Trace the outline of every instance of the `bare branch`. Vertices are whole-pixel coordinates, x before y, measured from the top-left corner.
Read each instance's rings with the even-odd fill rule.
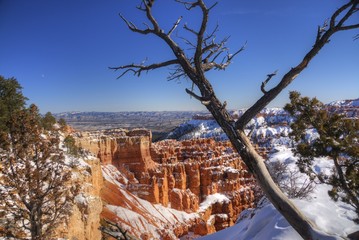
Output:
[[[182,19],[182,16],[180,16],[174,25],[167,34],[169,37],[171,35],[173,31],[177,28],[179,24]]]
[[[215,45],[210,47],[216,49],[212,50],[208,49],[206,50],[211,52],[204,58],[202,65],[203,71],[206,72],[212,69],[219,70],[223,70],[227,68],[231,63],[231,62],[234,57],[245,49],[246,43],[237,51],[233,54],[231,54],[227,52],[227,55],[223,57],[222,61],[218,64],[215,60],[223,53],[229,50],[225,47],[225,42],[223,42],[219,45],[215,46]],[[210,61],[210,57],[214,54],[217,54],[211,59]]]
[[[327,19],[323,24],[322,26],[318,26],[316,41],[317,42],[319,41],[323,33],[327,29],[328,25],[328,23],[329,19]]]
[[[186,23],[183,28],[188,31],[192,33],[196,36],[198,36],[198,33],[194,30],[188,27]]]
[[[190,49],[195,49],[196,47],[196,45],[187,39],[183,37],[179,36],[175,36],[178,38],[183,40],[185,44],[189,45],[190,47]]]
[[[204,73],[201,67],[202,57],[202,46],[203,42],[204,34],[206,30],[208,19],[208,15],[209,11],[203,1],[204,0],[198,0],[197,2],[200,7],[202,11],[202,20],[199,32],[198,31],[197,41],[197,45],[196,50],[194,56],[194,62],[197,73],[200,77],[204,76]]]
[[[356,8],[359,3],[359,0],[352,0],[346,4],[341,7],[331,16],[330,21],[329,28],[325,30],[321,29],[318,30],[316,40],[314,45],[306,55],[300,63],[285,74],[282,79],[275,87],[268,91],[266,91],[264,95],[238,119],[235,125],[236,129],[244,129],[245,125],[270,102],[286,87],[305,69],[317,53],[328,43],[331,36],[338,31],[342,31],[355,28],[359,28],[359,24],[356,24],[348,26],[344,26],[345,21],[356,12]],[[346,14],[342,18],[338,20],[337,18],[348,8],[350,8]],[[319,32],[324,31],[321,33]]]
[[[344,26],[345,21],[353,14],[356,12],[357,12],[357,6],[359,3],[359,1],[357,0],[351,0],[349,6],[352,5],[345,15],[339,21],[336,27],[340,30],[347,30],[346,28],[350,26]],[[347,28],[350,29],[354,29],[352,28]]]
[[[211,95],[207,97],[203,97],[199,96],[192,91],[186,88],[185,90],[187,94],[188,94],[198,100],[204,105],[208,105],[210,103],[212,96],[213,95]]]
[[[153,30],[149,28],[142,30],[137,28],[134,23],[133,23],[129,21],[121,14],[120,15],[121,19],[125,22],[127,26],[131,31],[146,35],[146,34],[153,33]]]
[[[198,1],[193,2],[178,0],[175,1],[182,4],[183,4],[187,10],[190,10],[197,6],[198,6]]]
[[[277,69],[276,71],[275,71],[272,73],[267,75],[267,79],[266,80],[262,82],[261,86],[261,90],[265,95],[267,92],[265,89],[266,84],[272,79],[272,77],[276,75],[278,71]]]
[[[218,3],[219,2],[215,2],[212,6],[208,8],[208,12],[209,11],[215,7]]]
[[[108,227],[104,226],[102,226],[98,229],[102,232],[116,239],[123,239],[125,240],[130,239],[127,232],[128,232],[127,230],[123,230],[119,225],[110,221],[106,219],[104,219],[105,223],[109,226]]]
[[[226,108],[227,104],[227,101],[224,101],[222,106],[222,110]]]
[[[214,42],[215,34],[219,29],[219,25],[217,22],[216,26],[213,31],[209,34],[208,34],[206,38],[204,38],[203,42],[204,40],[204,44],[205,43],[210,40],[212,41],[210,42]]]
[[[343,26],[338,29],[340,30],[349,30],[359,28],[359,24],[355,24],[353,25]]]
[[[170,72],[168,77],[167,78],[168,81],[175,80],[180,80],[182,78],[187,78],[187,74],[183,71],[182,67],[178,65],[178,66],[173,69],[172,72]]]
[[[313,234],[316,228],[315,224],[305,217],[287,198],[274,183],[269,176],[268,171],[264,164],[264,160],[256,151],[244,131],[244,126],[261,110],[271,101],[305,69],[313,58],[329,40],[334,33],[349,27],[356,27],[356,24],[349,26],[343,26],[346,21],[356,10],[359,0],[352,0],[335,12],[330,20],[329,28],[324,30],[318,29],[317,37],[314,45],[299,64],[285,74],[279,84],[270,90],[265,92],[263,96],[235,123],[223,104],[216,96],[212,85],[203,73],[212,69],[224,69],[230,64],[234,57],[244,50],[244,46],[233,54],[230,54],[228,49],[222,41],[223,45],[215,41],[215,31],[209,35],[205,35],[208,19],[208,12],[216,5],[213,5],[209,8],[205,5],[203,0],[177,0],[175,1],[182,4],[189,10],[199,7],[202,13],[202,18],[199,29],[191,29],[185,24],[184,29],[196,35],[197,39],[194,45],[195,49],[194,55],[187,57],[183,50],[166,34],[161,30],[151,14],[151,8],[145,4],[144,8],[148,18],[153,25],[153,29],[148,27],[147,31],[150,31],[161,39],[170,47],[178,62],[173,63],[178,66],[172,74],[173,78],[187,76],[198,89],[201,94],[196,95],[193,91],[186,89],[187,94],[200,101],[211,113],[217,122],[222,128],[241,157],[247,166],[249,171],[255,176],[270,200],[275,206],[304,239],[314,239]],[[139,69],[137,65],[129,65],[120,68],[127,71],[132,71],[136,74]],[[338,16],[342,16],[343,21],[337,21]],[[222,62],[215,61],[223,56]],[[136,28],[127,22],[128,27]],[[343,14],[345,10],[350,14]]]
[[[165,61],[167,62],[156,63],[149,65],[137,64],[133,64],[125,65],[117,67],[109,67],[109,69],[117,71],[118,70],[126,70],[117,78],[120,78],[129,72],[133,72],[134,75],[139,77],[142,72],[143,71],[147,71],[156,69],[172,65],[179,64],[179,61],[176,59],[172,59],[174,60]]]
[[[245,50],[246,44],[247,46],[247,40],[244,45],[236,52],[234,54],[230,54],[228,58],[228,61],[231,61],[236,55]]]

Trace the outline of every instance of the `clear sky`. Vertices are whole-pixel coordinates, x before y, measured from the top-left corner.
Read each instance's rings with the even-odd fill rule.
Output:
[[[28,102],[37,104],[42,112],[85,111],[136,111],[167,110],[203,110],[202,105],[187,95],[183,89],[190,87],[190,83],[186,80],[179,82],[166,80],[168,69],[157,70],[143,74],[140,78],[130,75],[117,79],[118,73],[111,71],[108,67],[140,62],[147,58],[149,63],[173,59],[172,54],[167,46],[155,37],[139,35],[129,31],[117,14],[121,13],[141,28],[145,19],[142,13],[135,8],[139,1],[129,0],[0,0],[0,76],[17,78],[23,88],[24,95],[30,98]],[[228,45],[233,51],[240,48],[247,40],[247,47],[225,71],[213,72],[207,74],[221,100],[227,100],[229,109],[248,108],[261,95],[260,85],[268,73],[278,69],[278,74],[267,87],[273,86],[289,69],[297,64],[314,43],[317,26],[322,24],[343,1],[304,0],[300,1],[276,0],[271,1],[265,0],[252,1],[248,0],[220,0],[210,16],[211,28],[218,22],[221,28],[217,38],[231,35]],[[358,35],[358,30],[337,33],[332,40],[319,54],[305,71],[269,106],[281,106],[288,101],[288,91],[298,89],[303,95],[316,96],[323,102],[344,99],[359,98],[359,40],[353,42],[353,36]],[[199,19],[198,11],[187,12],[183,7],[170,0],[156,0],[153,9],[154,15],[167,31],[179,16],[183,16],[182,24],[178,29],[177,36],[183,33],[182,25],[185,23],[194,28],[198,27]],[[359,13],[352,20],[359,23]],[[182,40],[173,37],[183,45]]]

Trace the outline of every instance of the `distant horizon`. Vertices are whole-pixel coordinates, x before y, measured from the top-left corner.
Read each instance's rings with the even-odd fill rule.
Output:
[[[189,80],[167,81],[169,69],[151,71],[138,77],[128,74],[120,79],[115,79],[121,74],[108,69],[109,67],[141,62],[148,57],[147,64],[165,61],[174,58],[171,50],[160,40],[152,36],[144,36],[131,32],[120,18],[120,13],[141,28],[146,21],[143,12],[136,10],[137,3],[123,0],[109,0],[104,3],[96,0],[58,1],[38,0],[26,1],[2,0],[0,4],[0,46],[2,46],[0,57],[0,74],[6,78],[15,77],[22,86],[24,95],[29,98],[28,104],[35,103],[42,113],[81,112],[192,111],[207,111],[204,106],[185,92],[185,88],[192,88]],[[297,65],[314,43],[317,29],[336,10],[340,3],[305,0],[298,2],[290,2],[283,0],[273,2],[263,1],[258,2],[248,1],[220,1],[209,15],[208,33],[219,23],[218,40],[230,35],[228,47],[232,53],[247,43],[246,49],[237,56],[225,71],[208,72],[206,76],[212,84],[218,98],[222,101],[227,101],[227,109],[245,109],[254,104],[262,95],[260,87],[267,75],[278,69],[278,73],[267,85],[267,90],[274,86],[290,68]],[[329,44],[324,47],[305,70],[267,107],[283,107],[289,100],[289,91],[299,91],[303,96],[316,97],[324,103],[357,98],[359,86],[359,40],[352,40],[358,31],[344,31],[334,35]],[[183,36],[183,24],[187,23],[192,28],[197,29],[199,20],[197,11],[189,12],[173,1],[157,1],[153,7],[153,14],[165,30],[169,30],[180,16],[184,17],[173,38],[184,49],[188,48],[177,35]],[[209,6],[215,0],[206,0]]]
[[[56,115],[68,113],[123,113],[127,112],[131,113],[136,112],[204,112],[210,114],[210,112],[206,109],[202,109],[204,110],[140,110],[120,111],[74,111],[54,112],[49,111],[51,112],[51,113]],[[359,96],[358,98],[350,99],[345,99],[332,101],[324,104],[329,104],[334,102],[345,101],[359,101]],[[226,109],[230,112],[232,111],[245,110],[249,108],[242,108],[240,109]],[[266,107],[263,109],[270,109],[279,108],[283,108],[284,106],[282,107]]]

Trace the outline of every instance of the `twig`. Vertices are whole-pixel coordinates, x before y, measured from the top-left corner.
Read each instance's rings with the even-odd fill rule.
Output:
[[[277,69],[276,71],[275,71],[272,73],[267,75],[267,79],[266,80],[262,82],[261,86],[261,90],[265,95],[267,92],[265,89],[266,84],[272,79],[272,77],[276,75],[278,71]]]
[[[198,100],[204,105],[208,105],[210,103],[212,96],[212,95],[205,97],[203,97],[199,96],[190,90],[186,88],[185,90],[187,94],[188,94]]]

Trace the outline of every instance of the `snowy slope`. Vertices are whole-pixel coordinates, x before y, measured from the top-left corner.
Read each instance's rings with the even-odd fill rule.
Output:
[[[143,232],[151,235],[151,239],[160,239],[163,235],[171,236],[172,239],[176,238],[173,232],[179,227],[187,227],[200,216],[196,213],[188,213],[170,208],[164,206],[160,204],[153,204],[134,195],[125,189],[125,185],[121,183],[129,181],[112,165],[102,165],[102,172],[105,179],[105,186],[109,186],[108,183],[115,188],[111,188],[111,196],[115,196],[118,201],[114,204],[110,202],[105,204],[105,218],[110,218],[112,215],[113,221],[118,220],[120,225],[130,233],[141,239],[146,237],[141,235]],[[103,194],[106,203],[106,193]],[[106,192],[106,187],[102,190]]]
[[[272,204],[265,199],[263,199],[258,208],[246,210],[241,213],[236,225],[216,233],[200,238],[204,240],[253,240],[251,239],[262,240],[272,239],[281,240],[298,240],[302,239],[298,234],[288,223],[280,213],[276,210]],[[359,231],[359,226],[352,221],[355,217],[355,213],[353,207],[340,201],[336,202],[330,199],[327,193],[331,186],[324,184],[318,184],[308,199],[294,199],[293,202],[307,216],[323,231],[331,235],[339,237],[345,237],[352,232]],[[291,169],[297,168],[295,164],[296,159],[289,148],[283,146],[276,148],[277,152],[271,155],[269,161],[273,162],[277,161],[287,163]],[[313,168],[318,172],[329,173],[332,166],[330,161],[324,158],[316,159],[316,160]],[[306,178],[306,175],[302,175],[302,179]]]
[[[259,116],[251,120],[247,126],[246,133],[251,132],[251,138],[254,143],[264,146],[273,145],[289,144],[289,139],[278,139],[281,137],[287,137],[290,130],[288,124],[293,120],[283,109],[277,108],[272,108],[270,109],[264,109]],[[167,138],[171,139],[184,140],[196,138],[214,138],[217,140],[227,140],[227,137],[215,120],[199,120],[191,120],[184,123],[168,134]],[[239,116],[243,113],[240,111],[233,111],[231,114],[235,116]]]
[[[359,98],[351,100],[346,100],[334,101],[328,104],[329,106],[344,107],[359,107]]]
[[[270,239],[285,240],[289,239],[292,240],[302,239],[298,234],[268,200],[263,199],[258,208],[244,211],[234,226],[211,235],[200,238],[206,240],[245,240],[249,239],[264,240]],[[328,191],[331,187],[325,184],[317,184],[313,192],[305,199],[293,199],[294,204],[310,219],[316,224],[320,230],[339,239],[347,239],[348,234],[359,231],[359,225],[354,223],[353,220],[356,216],[353,207],[341,201],[335,202],[328,196]],[[293,143],[288,136],[291,130],[289,126],[292,120],[284,110],[280,109],[264,109],[259,116],[258,116],[249,123],[246,130],[247,133],[251,132],[251,137],[252,141],[259,145],[266,146],[271,146],[275,148],[268,160],[270,162],[282,162],[286,164],[290,170],[297,170],[296,162],[297,158],[293,154],[290,148]],[[218,139],[226,139],[226,137],[214,120],[192,120],[178,127],[170,135],[178,137],[179,140],[200,137],[214,137]],[[328,104],[335,111],[349,111],[350,115],[356,118],[358,117],[359,98],[355,100],[339,101]],[[332,162],[324,158],[317,158],[313,166],[313,170],[324,174],[331,174]],[[309,141],[315,139],[318,134],[314,131],[308,131],[306,137]],[[307,175],[301,174],[298,180],[298,185],[307,179]],[[233,113],[239,116],[244,112],[239,111]]]

